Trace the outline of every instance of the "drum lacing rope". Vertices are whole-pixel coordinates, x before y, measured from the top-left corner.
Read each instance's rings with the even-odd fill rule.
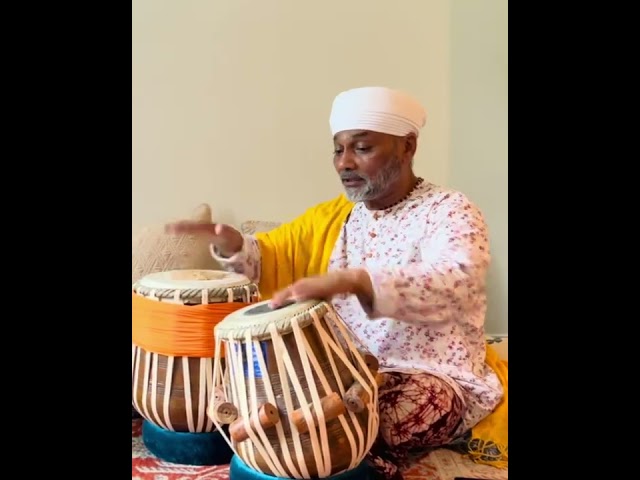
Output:
[[[281,422],[275,425],[287,470],[283,466],[270,443],[265,431],[258,421],[258,409],[255,371],[247,367],[247,379],[243,367],[243,361],[248,363],[251,358],[257,358],[268,403],[275,405],[276,399],[259,341],[252,337],[250,331],[246,329],[244,341],[216,339],[217,353],[222,343],[228,343],[226,381],[222,379],[223,374],[218,361],[214,364],[214,382],[224,388],[226,397],[238,407],[240,416],[248,423],[251,418],[257,419],[245,429],[251,442],[242,442],[236,448],[218,424],[219,430],[232,449],[238,448],[242,453],[241,457],[253,468],[260,471],[256,461],[254,447],[272,471],[279,477],[310,478],[299,433],[294,424],[290,421],[293,449],[291,453]],[[313,309],[307,312],[313,319],[313,324],[318,332],[341,396],[348,390],[340,378],[334,355],[338,358],[374,401],[368,404],[368,429],[366,438],[355,413],[347,411],[356,430],[357,441],[344,416],[338,417],[351,447],[350,468],[355,468],[363,459],[372,446],[377,434],[379,425],[377,383],[351,339],[348,331],[336,312],[330,307],[325,319],[330,331],[331,337],[326,331],[317,312]],[[309,404],[316,410],[318,432],[315,428],[308,429],[318,474],[322,478],[330,475],[332,467],[326,424],[320,400],[322,396],[314,382],[308,382],[309,399],[305,394],[276,323],[272,323],[268,328],[271,337],[281,388],[281,393],[286,409],[290,413],[294,411],[290,383],[308,424],[314,424]],[[332,392],[329,382],[303,332],[303,328],[294,317],[291,321],[293,333],[299,346],[300,357],[305,377],[310,380],[315,373],[326,396]],[[365,377],[360,373],[352,363],[359,363]],[[296,457],[298,469],[293,461],[292,452]],[[243,359],[243,345],[247,358]],[[222,354],[216,353],[216,359]],[[252,399],[250,406],[248,398]]]

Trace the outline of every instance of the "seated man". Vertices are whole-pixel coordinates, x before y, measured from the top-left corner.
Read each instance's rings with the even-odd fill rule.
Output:
[[[290,301],[320,298],[330,300],[338,313],[379,362],[386,381],[379,389],[380,435],[368,458],[384,479],[401,479],[400,467],[408,452],[419,448],[444,446],[470,432],[479,422],[492,413],[503,397],[504,389],[494,370],[487,365],[485,341],[486,279],[490,258],[487,228],[480,210],[462,193],[434,185],[416,176],[412,168],[420,131],[427,117],[419,102],[403,93],[385,88],[371,87],[345,91],[335,98],[330,118],[334,147],[333,164],[343,184],[347,198],[342,196],[311,208],[300,217],[269,232],[245,237],[229,225],[181,223],[168,226],[171,232],[210,232],[213,254],[225,269],[245,274],[259,285],[261,292],[275,307]]]

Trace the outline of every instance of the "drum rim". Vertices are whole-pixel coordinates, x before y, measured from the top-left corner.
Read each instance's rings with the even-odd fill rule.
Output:
[[[296,303],[265,313],[252,316],[245,315],[249,310],[260,307],[270,302],[270,300],[264,300],[244,307],[232,313],[214,327],[214,335],[221,340],[245,340],[248,333],[251,338],[258,341],[272,338],[268,327],[274,323],[279,334],[283,335],[289,333],[293,330],[293,324],[294,318],[300,328],[304,328],[313,323],[313,317],[309,313],[313,311],[322,317],[330,310],[329,304],[322,300],[308,300]]]
[[[234,302],[247,296],[247,288],[251,297],[258,293],[258,287],[247,276],[233,272],[210,269],[173,269],[168,271],[154,272],[146,275],[132,285],[132,289],[135,294],[145,297],[152,297],[162,300],[175,300],[176,292],[180,292],[180,301],[198,300],[194,303],[202,303],[202,294],[205,289],[210,303],[228,302],[229,290],[233,290]],[[223,278],[208,280],[172,280],[164,277],[168,277],[175,272],[198,272],[223,274]]]

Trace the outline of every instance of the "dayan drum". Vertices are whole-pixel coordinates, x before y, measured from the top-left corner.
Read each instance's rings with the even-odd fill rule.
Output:
[[[214,393],[207,413],[219,429],[229,424],[229,436],[225,438],[236,455],[251,468],[268,475],[287,478],[324,478],[358,467],[372,446],[379,429],[378,406],[377,360],[373,356],[356,347],[354,337],[329,303],[317,301],[300,302],[272,311],[267,300],[244,308],[229,315],[215,327],[216,351],[214,366]],[[223,358],[221,345],[225,345]]]
[[[206,415],[206,410],[213,388],[213,366],[215,351],[214,326],[232,312],[259,300],[258,288],[243,275],[211,270],[176,270],[151,274],[146,276],[133,285],[132,308],[132,382],[133,404],[145,420],[166,431],[173,432],[205,433],[214,431],[216,427]]]

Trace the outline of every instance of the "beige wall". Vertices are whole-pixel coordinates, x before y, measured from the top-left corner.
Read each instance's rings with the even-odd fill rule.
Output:
[[[427,107],[429,116],[416,159],[417,173],[437,183],[450,184],[450,174],[459,184],[464,177],[463,157],[470,152],[456,152],[451,127],[458,125],[452,114],[467,115],[475,100],[452,104],[452,89],[461,82],[455,67],[469,60],[451,53],[460,42],[451,16],[475,4],[485,4],[488,0],[403,0],[393,3],[362,0],[311,2],[284,0],[261,2],[251,0],[133,0],[132,39],[132,228],[180,216],[201,201],[211,203],[216,220],[237,224],[248,219],[287,221],[311,205],[342,192],[331,162],[331,142],[328,119],[332,98],[343,89],[366,85],[383,85],[409,90]],[[507,139],[493,137],[498,151]],[[480,193],[496,191],[496,185],[485,185]],[[506,324],[496,326],[493,331],[506,331]],[[492,157],[473,155],[479,162]],[[464,28],[477,29],[473,23]]]
[[[445,1],[406,0],[404,8],[391,7],[391,2],[372,2],[365,0],[314,2],[287,0],[260,2],[253,0],[133,0],[133,160],[132,164],[133,186],[132,220],[135,226],[179,214],[196,202],[210,201],[219,220],[236,223],[251,218],[287,220],[313,204],[338,194],[342,189],[332,168],[332,145],[328,122],[332,98],[342,89],[369,84],[382,84],[409,90],[429,107],[430,119],[417,161],[419,173],[439,182],[446,181],[449,152],[449,10]]]
[[[490,230],[492,261],[489,277],[489,308],[487,316],[487,332],[507,334],[508,327],[508,113],[508,0],[453,0],[451,14],[451,141],[448,184],[467,193],[484,211]]]

